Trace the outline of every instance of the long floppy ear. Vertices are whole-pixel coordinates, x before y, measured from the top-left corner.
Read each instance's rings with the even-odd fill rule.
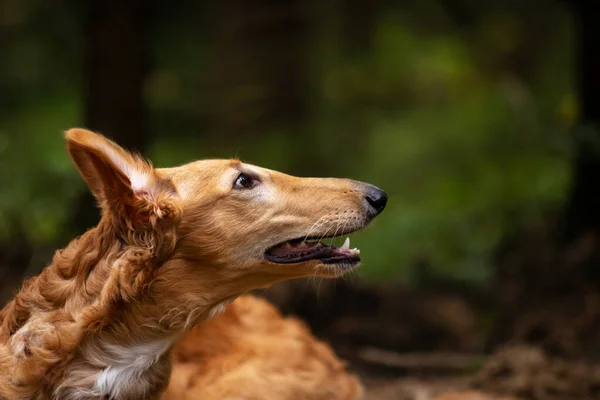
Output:
[[[161,219],[174,216],[174,206],[168,201],[176,196],[176,191],[172,183],[168,180],[160,177],[149,161],[127,151],[105,137],[84,129],[74,128],[66,132],[67,149],[83,178],[98,201],[104,212],[112,212],[114,216],[126,222],[128,226],[133,227],[154,225]]]

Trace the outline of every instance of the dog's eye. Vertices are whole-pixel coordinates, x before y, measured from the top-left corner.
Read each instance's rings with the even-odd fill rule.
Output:
[[[253,187],[259,182],[258,180],[243,173],[241,173],[236,179],[235,183],[234,184],[234,189],[249,189]]]

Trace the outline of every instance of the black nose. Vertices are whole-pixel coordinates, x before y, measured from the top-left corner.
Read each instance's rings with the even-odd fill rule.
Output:
[[[367,190],[365,197],[367,201],[376,211],[376,215],[382,212],[386,206],[387,202],[387,194],[382,190],[376,187],[372,186]]]

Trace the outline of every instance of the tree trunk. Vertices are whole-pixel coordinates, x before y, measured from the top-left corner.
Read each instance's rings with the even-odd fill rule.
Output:
[[[85,25],[86,44],[84,80],[85,111],[84,122],[86,128],[105,134],[129,149],[141,151],[148,145],[149,137],[145,124],[143,87],[148,68],[145,57],[144,44],[145,29],[150,7],[142,0],[121,1],[117,0],[93,0],[88,3]],[[68,234],[80,233],[97,223],[98,216],[93,197],[87,191],[77,202]]]
[[[211,62],[213,82],[210,95],[214,102],[212,132],[220,137],[233,138],[264,131],[278,125],[293,126],[302,122],[307,114],[307,86],[306,45],[307,21],[304,0],[294,0],[282,2],[277,0],[260,0],[252,2],[240,0],[222,0],[216,4],[213,31],[214,57]]]
[[[573,173],[573,183],[569,201],[566,212],[566,223],[565,232],[567,241],[571,241],[586,232],[592,231],[600,234],[600,185],[598,181],[600,174],[600,101],[600,54],[598,47],[600,40],[600,28],[597,23],[600,16],[600,3],[591,1],[578,1],[573,6],[579,35],[578,52],[578,87],[580,99],[581,113],[580,125],[576,133],[576,156]]]

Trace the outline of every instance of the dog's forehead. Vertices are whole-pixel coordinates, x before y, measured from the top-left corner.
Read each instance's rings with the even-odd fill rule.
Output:
[[[252,174],[262,178],[270,175],[276,172],[250,164],[244,163],[236,159],[206,159],[193,162],[173,168],[162,168],[158,170],[160,174],[174,181],[180,193],[183,197],[187,197],[201,187],[208,185],[225,190],[231,186],[231,182],[238,175],[243,172]]]
[[[196,180],[200,178],[206,180],[217,179],[224,174],[231,174],[237,172],[243,172],[253,174],[259,176],[264,176],[279,173],[276,171],[243,162],[237,159],[206,159],[191,162],[180,166],[169,168],[164,168],[158,169],[162,174],[176,180],[182,180],[191,179]]]
[[[236,165],[236,160],[218,159],[207,159],[195,161],[174,167],[166,168],[159,168],[158,171],[164,176],[178,181],[182,181],[189,179],[207,178],[207,179],[216,177]]]
[[[184,179],[190,177],[204,176],[208,178],[215,178],[220,174],[228,172],[228,170],[243,171],[252,171],[258,174],[263,174],[273,172],[273,171],[250,164],[244,163],[237,159],[205,159],[191,162],[183,165],[167,168],[160,168],[158,169],[161,174],[175,179]]]

